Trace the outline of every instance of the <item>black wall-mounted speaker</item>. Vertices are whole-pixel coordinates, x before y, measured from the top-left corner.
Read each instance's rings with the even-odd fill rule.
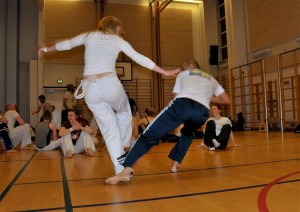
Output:
[[[217,45],[211,45],[210,47],[210,51],[209,64],[212,65],[218,65],[218,58],[219,52],[218,54],[219,50],[219,46]]]

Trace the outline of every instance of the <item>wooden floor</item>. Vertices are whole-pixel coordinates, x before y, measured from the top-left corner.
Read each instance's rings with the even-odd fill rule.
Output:
[[[26,150],[13,154],[0,153],[0,211],[123,211],[252,211],[269,211],[273,212],[292,211],[300,211],[300,134],[273,132],[268,133],[255,131],[246,131],[244,132],[235,132],[236,141],[244,146],[240,148],[232,148],[231,143],[226,151],[211,151],[199,148],[200,140],[194,140],[190,149],[178,173],[170,173],[169,170],[171,162],[167,156],[174,143],[162,143],[156,146],[135,165],[135,174],[131,182],[114,185],[105,185],[104,180],[113,174],[113,168],[105,147],[93,157],[78,155],[71,159],[64,159],[59,151],[37,152],[33,150]]]

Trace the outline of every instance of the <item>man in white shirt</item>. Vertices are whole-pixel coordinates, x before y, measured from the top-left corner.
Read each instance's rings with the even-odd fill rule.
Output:
[[[192,58],[188,58],[183,65],[183,69],[177,76],[173,91],[175,98],[170,102],[168,106],[163,109],[139,137],[131,150],[120,157],[118,159],[119,163],[123,165],[126,168],[122,172],[105,180],[106,184],[116,184],[123,181],[124,182],[130,181],[133,170],[132,167],[137,160],[150,150],[153,145],[159,144],[160,138],[181,124],[185,124],[181,131],[181,136],[177,143],[174,146],[169,154],[169,157],[172,161],[171,172],[177,172],[181,163],[185,156],[191,144],[193,136],[193,132],[201,127],[209,117],[210,102],[214,102],[220,104],[230,104],[230,100],[229,97],[223,88],[214,77],[200,69],[198,62]]]
[[[21,144],[21,149],[29,149],[29,145],[33,142],[31,140],[30,129],[30,125],[23,120],[23,119],[17,111],[16,107],[17,106],[13,104],[9,104],[7,105],[6,106],[6,111],[5,116],[8,121],[8,126],[10,133],[13,146],[15,147]],[[20,125],[14,128],[16,122]]]

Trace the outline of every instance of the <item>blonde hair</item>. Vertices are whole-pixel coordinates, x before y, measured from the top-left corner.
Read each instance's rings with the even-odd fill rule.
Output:
[[[153,108],[149,107],[146,107],[145,109],[145,113],[150,116],[154,116],[155,112],[156,112]]]
[[[103,32],[107,34],[116,34],[116,30],[117,26],[122,26],[122,25],[121,21],[117,18],[113,16],[106,16],[101,19],[98,24],[98,30]]]
[[[191,57],[189,58],[187,58],[184,62],[184,69],[193,67],[194,68],[200,69],[200,65],[199,65],[198,61]]]

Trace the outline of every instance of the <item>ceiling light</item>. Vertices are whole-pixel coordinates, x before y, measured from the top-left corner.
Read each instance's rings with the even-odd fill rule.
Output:
[[[267,49],[260,50],[255,52],[251,55],[253,58],[258,58],[269,55],[270,53],[271,55],[271,50],[267,48]]]

